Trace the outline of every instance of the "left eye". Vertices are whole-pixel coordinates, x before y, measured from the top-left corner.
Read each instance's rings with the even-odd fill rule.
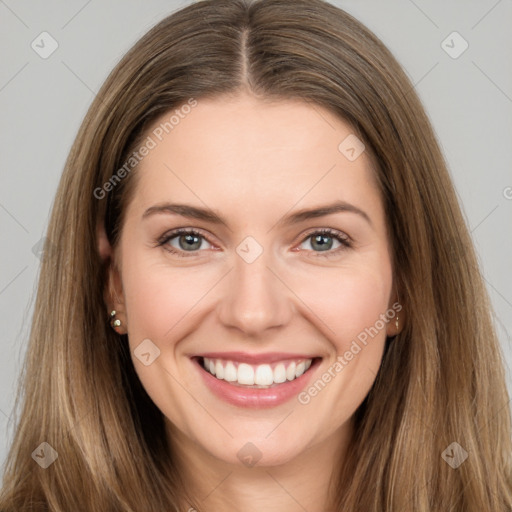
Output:
[[[338,249],[350,246],[348,238],[339,233],[328,230],[321,230],[310,234],[305,238],[301,245],[309,241],[310,245],[314,252],[336,252]],[[331,251],[335,242],[339,244]]]

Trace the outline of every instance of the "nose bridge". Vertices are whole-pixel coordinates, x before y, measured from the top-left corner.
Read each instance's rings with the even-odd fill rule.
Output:
[[[237,248],[234,257],[234,267],[222,298],[221,321],[227,326],[234,326],[249,334],[257,334],[269,328],[283,325],[288,321],[291,307],[286,288],[270,269],[274,266],[271,250],[265,250],[253,237],[247,237]]]

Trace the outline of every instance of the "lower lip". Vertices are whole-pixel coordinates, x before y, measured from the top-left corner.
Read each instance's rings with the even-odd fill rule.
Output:
[[[233,405],[246,408],[268,408],[280,405],[297,396],[305,388],[311,377],[313,368],[318,364],[319,360],[314,359],[309,369],[299,377],[291,381],[287,381],[274,387],[258,389],[232,385],[226,381],[217,378],[204,369],[200,358],[193,358],[206,385],[216,396]]]

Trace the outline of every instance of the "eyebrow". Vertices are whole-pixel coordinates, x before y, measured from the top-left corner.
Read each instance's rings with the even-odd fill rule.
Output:
[[[277,225],[293,225],[307,220],[321,217],[337,213],[342,213],[346,212],[356,214],[363,218],[369,225],[373,227],[372,220],[366,212],[356,206],[344,201],[336,201],[333,203],[329,204],[307,209],[303,209],[285,216],[278,221]],[[184,204],[163,203],[148,208],[143,214],[142,218],[144,219],[155,214],[163,213],[172,214],[176,214],[184,217],[196,219],[227,227],[227,222],[218,214],[210,209]]]

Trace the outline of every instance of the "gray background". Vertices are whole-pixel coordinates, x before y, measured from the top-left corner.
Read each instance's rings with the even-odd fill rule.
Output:
[[[135,41],[164,16],[189,3],[158,0],[143,1],[53,0],[42,2],[19,0],[0,0],[0,39],[2,50],[0,73],[1,142],[0,161],[0,224],[1,228],[0,275],[0,463],[4,462],[13,425],[9,420],[13,404],[16,381],[25,352],[40,262],[33,248],[44,235],[53,198],[65,160],[80,123],[95,94],[113,66]],[[512,62],[510,55],[512,47],[512,0],[411,1],[342,0],[331,2],[350,12],[378,35],[402,63],[422,99],[440,141],[476,246],[496,315],[496,324],[506,357],[509,390],[512,390],[512,279],[510,271],[512,258]],[[469,48],[456,59],[448,55],[440,44],[455,30],[469,43]],[[41,58],[30,45],[44,30],[58,42],[58,49],[46,59]],[[452,53],[460,51],[462,41],[450,36],[445,44]]]

